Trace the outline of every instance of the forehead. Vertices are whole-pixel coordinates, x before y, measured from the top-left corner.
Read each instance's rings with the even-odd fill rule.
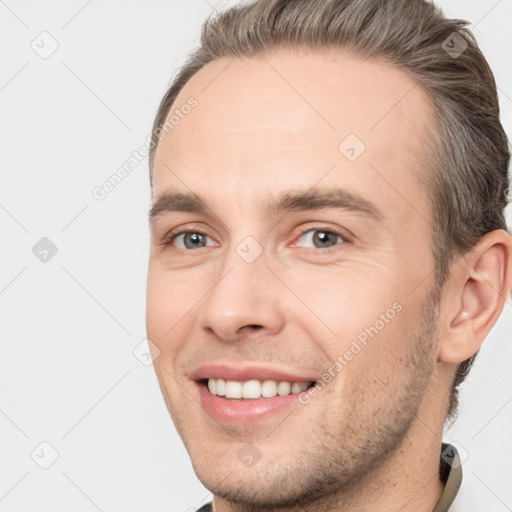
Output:
[[[171,185],[183,186],[176,177],[183,172],[194,191],[207,192],[213,184],[208,178],[232,187],[250,185],[255,192],[270,187],[290,188],[299,181],[312,184],[327,173],[321,182],[323,186],[344,184],[363,187],[371,194],[371,189],[383,191],[384,181],[399,194],[420,193],[416,174],[421,172],[421,147],[430,125],[431,107],[428,96],[419,84],[397,67],[378,61],[363,61],[338,51],[282,51],[247,59],[219,59],[204,66],[182,89],[171,110],[170,116],[193,96],[198,104],[188,115],[184,115],[159,144],[155,157],[153,181],[155,197]],[[335,172],[326,173],[335,166]]]

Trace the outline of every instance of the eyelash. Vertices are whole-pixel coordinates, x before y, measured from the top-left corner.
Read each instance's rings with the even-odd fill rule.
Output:
[[[332,252],[330,251],[335,250],[338,246],[348,242],[349,241],[349,237],[345,235],[342,231],[333,227],[323,226],[315,226],[302,230],[295,238],[297,241],[307,233],[312,231],[315,232],[320,232],[329,233],[333,235],[341,237],[341,241],[333,246],[325,248],[320,248],[308,247],[303,249],[322,251],[320,252]],[[292,247],[299,247],[295,243]]]
[[[192,227],[185,230],[179,231],[176,232],[172,231],[166,235],[162,242],[162,246],[172,246],[172,244],[177,237],[183,234],[191,233],[204,235],[205,236],[210,236],[201,229],[196,229]],[[180,249],[176,248],[178,250],[184,250]],[[189,251],[186,248],[185,251]]]
[[[333,246],[321,249],[322,248],[305,248],[307,249],[318,250],[324,252],[329,252],[338,246],[350,242],[350,238],[340,230],[329,226],[314,226],[303,230],[295,237],[295,241],[299,239],[307,233],[311,231],[326,232],[340,237],[343,240]],[[190,233],[199,234],[205,236],[209,236],[206,232],[199,228],[196,229],[193,227],[176,232],[172,231],[166,235],[161,245],[167,247],[171,247],[176,238],[181,235]],[[190,252],[198,249],[188,249],[174,248],[174,250],[186,252]],[[297,247],[295,244],[291,247]]]

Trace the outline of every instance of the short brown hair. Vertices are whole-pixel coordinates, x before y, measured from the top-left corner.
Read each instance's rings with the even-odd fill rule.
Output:
[[[438,291],[447,280],[451,263],[474,246],[483,235],[497,229],[506,229],[505,210],[508,200],[508,169],[510,157],[507,136],[500,121],[497,89],[493,74],[465,20],[449,19],[432,3],[426,0],[258,0],[251,3],[236,6],[206,20],[202,29],[200,44],[180,70],[161,102],[154,122],[150,155],[151,172],[161,129],[176,98],[189,79],[207,63],[220,58],[239,58],[260,55],[282,48],[344,48],[359,58],[378,59],[401,68],[417,81],[429,95],[433,106],[433,117],[430,136],[423,148],[424,180],[433,205],[432,245]],[[467,375],[475,356],[459,365],[451,390],[448,418],[455,417],[458,405],[458,387]]]

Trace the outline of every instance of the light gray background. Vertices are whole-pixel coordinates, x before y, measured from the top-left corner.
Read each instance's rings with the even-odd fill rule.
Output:
[[[205,0],[172,1],[56,0],[45,2],[0,0],[0,162],[0,217],[2,249],[0,253],[0,511],[188,511],[210,499],[210,493],[197,481],[186,453],[166,411],[151,366],[145,367],[132,352],[145,338],[145,283],[149,241],[146,216],[150,200],[146,158],[102,201],[93,198],[92,190],[107,180],[147,138],[158,103],[176,69],[197,42],[202,21],[211,11],[236,2],[209,3]],[[512,436],[511,342],[512,308],[511,302],[488,339],[464,388],[462,412],[455,428],[446,433],[446,439],[456,441],[469,456],[462,466],[494,512],[512,510]],[[511,37],[512,0],[447,0],[439,2],[450,16],[468,19],[497,77],[506,132],[512,135],[512,80]],[[48,237],[59,251],[45,263],[34,255],[31,248],[43,237]],[[50,51],[56,40],[59,48],[45,60],[39,54]],[[47,470],[55,455],[59,457]]]

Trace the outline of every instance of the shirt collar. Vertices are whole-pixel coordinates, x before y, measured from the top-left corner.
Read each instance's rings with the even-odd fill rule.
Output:
[[[440,477],[444,484],[444,489],[433,511],[434,512],[447,512],[451,506],[457,494],[462,482],[462,470],[460,458],[457,450],[454,446],[447,443],[442,443],[442,447],[440,463]]]

